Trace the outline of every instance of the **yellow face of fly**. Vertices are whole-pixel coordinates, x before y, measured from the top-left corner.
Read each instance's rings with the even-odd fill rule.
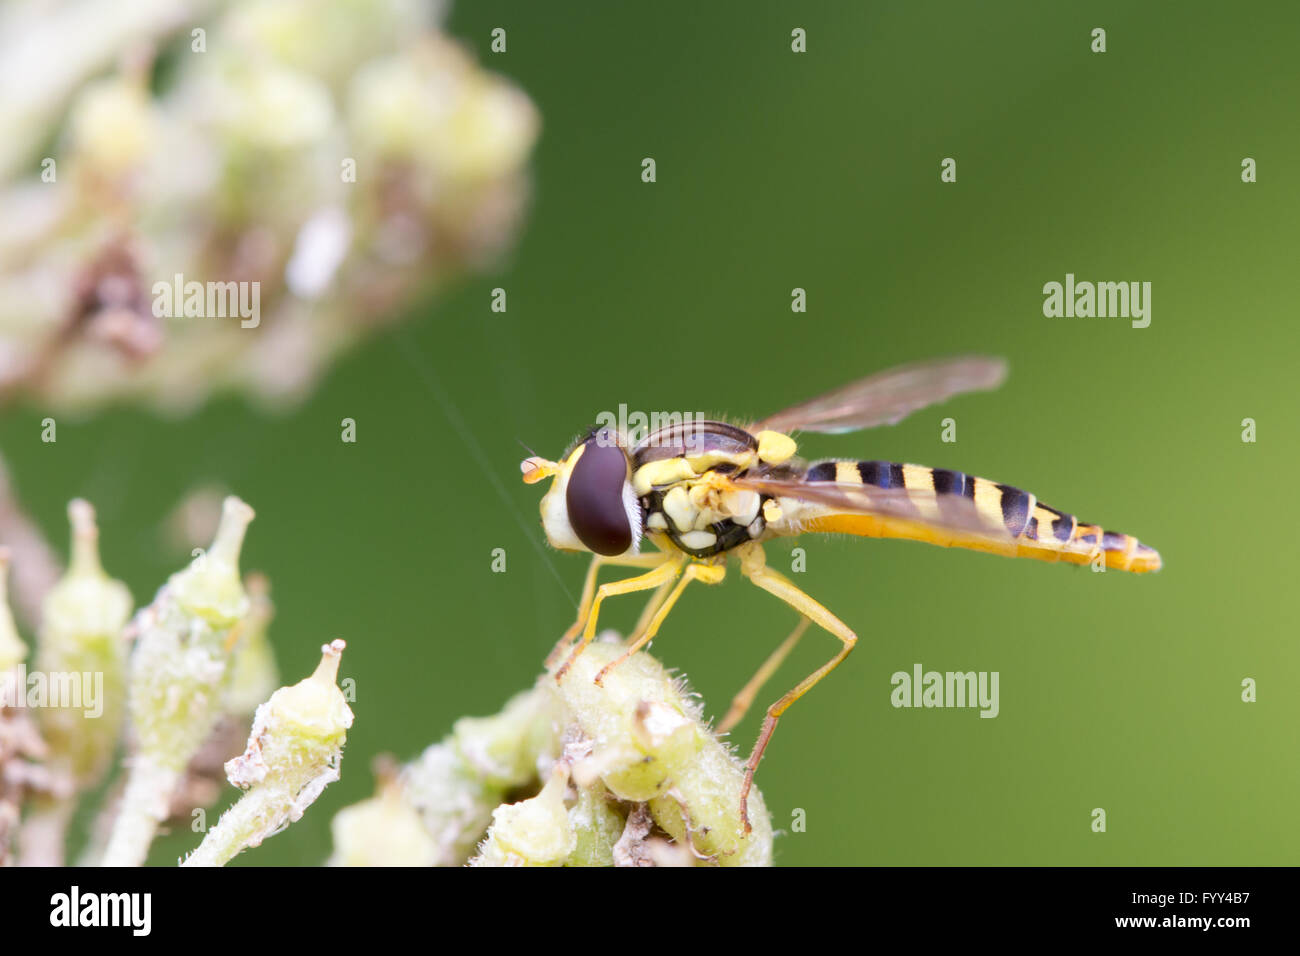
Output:
[[[572,531],[563,512],[564,493],[572,466],[570,461],[555,462],[534,456],[524,460],[520,465],[523,479],[526,484],[536,484],[548,478],[552,479],[550,487],[542,497],[540,507],[543,528],[551,545],[561,550],[576,551],[583,550]]]
[[[551,476],[552,484],[540,502],[542,523],[549,542],[559,550],[587,551],[606,556],[636,553],[642,537],[643,517],[630,481],[630,464],[620,438],[607,430],[592,432],[558,463],[532,456],[521,463],[522,479],[530,485]]]

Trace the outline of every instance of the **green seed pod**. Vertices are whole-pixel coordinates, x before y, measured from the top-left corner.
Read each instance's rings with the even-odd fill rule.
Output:
[[[229,782],[247,791],[207,835],[198,849],[182,864],[189,866],[222,866],[246,847],[254,847],[298,819],[328,784],[338,779],[343,746],[354,716],[336,682],[340,656],[346,644],[339,639],[322,648],[322,659],[312,676],[292,686],[280,688],[257,710],[245,753],[225,763]]]
[[[461,718],[445,740],[429,747],[401,772],[408,799],[421,814],[426,830],[436,843],[435,865],[450,866],[465,864],[489,825],[493,809],[503,801],[507,793],[535,781],[539,758],[553,758],[556,748],[553,738],[554,716],[550,694],[535,688],[512,697],[500,713],[487,718]]]
[[[139,634],[131,661],[130,708],[139,751],[157,764],[180,773],[221,716],[220,702],[230,659],[232,631],[250,608],[238,572],[238,555],[246,528],[253,516],[253,510],[233,496],[225,501],[222,520],[212,548],[170,579],[154,601],[137,619]]]
[[[170,800],[188,764],[222,715],[222,700],[237,628],[250,606],[239,575],[238,559],[245,532],[255,513],[240,499],[228,496],[212,548],[170,578],[150,606],[140,612],[132,626],[137,632],[136,646],[130,660],[129,707],[137,747],[119,815],[103,859],[103,866],[141,865],[159,823],[168,816]]]
[[[577,837],[564,800],[569,775],[567,763],[559,762],[546,785],[537,796],[517,803],[500,806],[493,813],[493,823],[477,857],[471,861],[471,866],[558,866],[574,854],[578,846]]]
[[[249,612],[249,600],[239,575],[238,560],[247,527],[254,517],[253,509],[236,497],[230,496],[224,500],[221,520],[212,547],[206,552],[200,552],[186,568],[172,576],[159,599],[168,596],[186,614],[200,618],[214,629],[229,629]]]
[[[569,823],[575,834],[576,847],[564,863],[569,866],[603,867],[614,865],[614,846],[623,834],[626,823],[624,815],[602,787],[578,788],[576,803],[569,810]]]
[[[124,583],[110,578],[101,566],[94,509],[80,498],[70,503],[67,511],[72,528],[71,560],[66,574],[45,596],[36,659],[37,669],[46,674],[83,674],[93,679],[97,700],[83,702],[85,706],[45,707],[39,713],[41,729],[50,751],[49,764],[71,775],[80,791],[95,786],[108,768],[120,734],[125,708],[126,643],[122,632],[132,610],[132,598]]]
[[[437,855],[437,846],[425,827],[420,813],[411,803],[401,781],[395,775],[380,781],[378,795],[339,811],[331,823],[334,851],[327,865],[334,866],[401,866],[417,867],[433,865]]]
[[[499,715],[458,720],[453,734],[402,769],[403,798],[421,813],[426,833],[435,841],[435,865],[463,864],[477,839],[487,831],[470,865],[611,865],[668,864],[771,865],[773,830],[761,794],[753,788],[747,801],[753,832],[745,834],[739,801],[745,767],[709,729],[691,695],[648,654],[639,653],[605,675],[602,686],[594,683],[595,674],[622,654],[623,644],[596,643],[588,647],[559,686],[551,673],[543,675],[533,689],[513,698]],[[350,824],[337,830],[334,863],[396,864],[407,857],[354,852],[357,831]],[[391,846],[396,838],[382,833],[387,819],[397,834],[410,822],[403,814],[371,807],[363,819],[373,846]],[[535,797],[502,806],[511,793],[525,792],[549,765],[548,782]]]
[[[539,712],[538,703],[531,692],[524,692],[511,699],[500,714],[484,718],[465,717],[457,720],[453,727],[452,735],[459,753],[474,769],[475,773],[491,787],[502,790],[520,786],[536,776],[538,754],[549,740],[551,728],[546,714]]]
[[[620,799],[647,803],[656,823],[678,843],[691,848],[697,856],[724,865],[771,865],[772,826],[761,795],[754,787],[747,798],[752,832],[745,835],[739,804],[744,775],[743,764],[705,727],[698,706],[652,656],[639,652],[606,674],[601,685],[594,684],[594,676],[623,653],[620,644],[593,643],[580,655],[555,691],[584,735],[592,741],[592,755],[574,766],[574,779],[583,788],[598,779]]]

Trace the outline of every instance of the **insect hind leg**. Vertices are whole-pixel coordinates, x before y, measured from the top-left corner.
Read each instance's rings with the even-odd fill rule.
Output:
[[[837,654],[794,687],[768,708],[762,729],[747,763],[741,796],[741,814],[746,834],[752,831],[748,816],[748,797],[755,772],[780,717],[789,707],[843,661],[856,645],[857,635],[830,611],[779,573],[767,567],[761,549],[756,546],[741,553],[741,570],[753,583],[784,601],[840,640],[843,645]]]
[[[743,719],[763,685],[770,679],[799,641],[811,622],[809,618],[802,616],[794,629],[763,663],[754,675],[735,696],[726,714],[715,730],[718,735],[725,734]]]

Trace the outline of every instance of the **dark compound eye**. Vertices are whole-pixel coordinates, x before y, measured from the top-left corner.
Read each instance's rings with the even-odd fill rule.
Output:
[[[570,524],[581,542],[594,553],[607,556],[622,554],[633,544],[633,532],[629,516],[624,506],[623,492],[628,473],[628,461],[624,452],[606,431],[587,438],[582,452],[569,477],[566,492],[566,505]]]

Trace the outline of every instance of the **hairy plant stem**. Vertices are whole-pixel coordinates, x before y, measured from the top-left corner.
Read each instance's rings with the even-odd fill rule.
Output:
[[[124,866],[139,866],[144,863],[159,825],[168,815],[171,797],[182,777],[184,771],[158,765],[148,754],[139,754],[132,762],[128,783],[110,839],[100,864],[107,867]]]
[[[261,832],[267,829],[268,822],[278,816],[279,802],[273,794],[262,792],[247,794],[222,815],[217,825],[210,830],[200,845],[181,865],[189,867],[222,867],[246,847],[248,834]]]

